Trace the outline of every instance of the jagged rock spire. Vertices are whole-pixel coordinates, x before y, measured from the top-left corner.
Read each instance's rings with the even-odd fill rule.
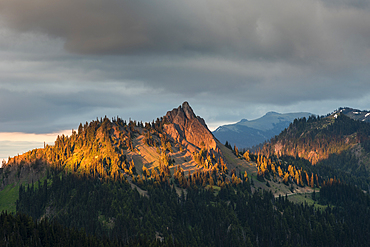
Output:
[[[172,110],[167,112],[166,116],[165,116],[169,124],[165,125],[165,130],[167,134],[177,141],[184,143],[184,145],[190,144],[190,146],[201,148],[204,143],[206,149],[212,149],[216,151],[218,150],[217,145],[215,139],[212,134],[207,127],[204,120],[200,117],[197,117],[194,113],[188,102],[185,101],[181,106]]]
[[[182,108],[184,112],[186,117],[189,119],[195,118],[196,117],[192,109],[188,103],[188,102],[185,101],[182,105]]]

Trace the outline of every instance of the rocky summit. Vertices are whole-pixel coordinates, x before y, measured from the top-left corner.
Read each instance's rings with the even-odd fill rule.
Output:
[[[165,117],[168,124],[164,124],[164,131],[174,140],[181,143],[185,146],[190,150],[195,150],[196,146],[202,148],[203,146],[209,150],[214,150],[217,154],[219,151],[216,141],[214,137],[206,125],[204,120],[200,117],[195,115],[193,111],[188,102],[184,102],[182,105],[177,108],[175,108],[171,111],[168,111]]]

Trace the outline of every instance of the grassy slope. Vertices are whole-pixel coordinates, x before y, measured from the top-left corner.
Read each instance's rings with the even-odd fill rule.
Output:
[[[12,212],[16,212],[16,200],[18,199],[19,195],[19,190],[20,184],[19,182],[15,184],[10,184],[5,187],[1,192],[0,190],[0,211],[7,210],[5,211]]]
[[[288,200],[290,201],[298,204],[307,203],[309,206],[314,205],[315,208],[317,209],[324,210],[328,206],[317,204],[317,199],[318,199],[320,194],[318,189],[315,190],[316,201],[312,199],[312,192],[306,193],[299,193],[288,196]]]
[[[0,212],[6,210],[6,211],[15,213],[16,211],[16,201],[18,200],[19,196],[19,191],[20,185],[26,186],[30,183],[27,181],[29,181],[28,177],[25,177],[15,183],[9,184],[0,191]],[[41,184],[46,179],[46,175],[40,179]],[[34,181],[34,187],[38,189],[38,182]],[[51,179],[48,179],[48,187],[51,183]]]
[[[248,162],[244,159],[240,159],[235,156],[230,149],[219,143],[218,144],[218,145],[221,150],[221,151],[225,158],[228,165],[228,167],[230,171],[235,168],[237,172],[241,172],[242,174],[246,171],[247,172],[249,176],[256,176],[257,172],[257,168],[254,162]]]

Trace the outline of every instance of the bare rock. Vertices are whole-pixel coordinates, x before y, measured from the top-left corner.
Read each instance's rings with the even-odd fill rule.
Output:
[[[204,120],[200,117],[195,115],[193,111],[188,102],[184,102],[181,106],[172,110],[173,111],[168,111],[165,117],[167,122],[164,126],[164,131],[174,140],[181,143],[191,149],[196,148],[201,148],[205,147],[209,150],[213,150],[219,153],[218,148],[214,137],[206,125]]]

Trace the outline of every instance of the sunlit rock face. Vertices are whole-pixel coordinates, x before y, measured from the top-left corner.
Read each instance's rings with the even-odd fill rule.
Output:
[[[190,150],[204,147],[209,150],[213,150],[219,152],[216,142],[214,137],[206,125],[204,120],[200,117],[195,115],[193,111],[188,102],[184,102],[181,106],[172,110],[173,111],[168,111],[165,117],[168,123],[164,125],[164,131],[169,135],[175,140],[182,143],[184,145]]]

